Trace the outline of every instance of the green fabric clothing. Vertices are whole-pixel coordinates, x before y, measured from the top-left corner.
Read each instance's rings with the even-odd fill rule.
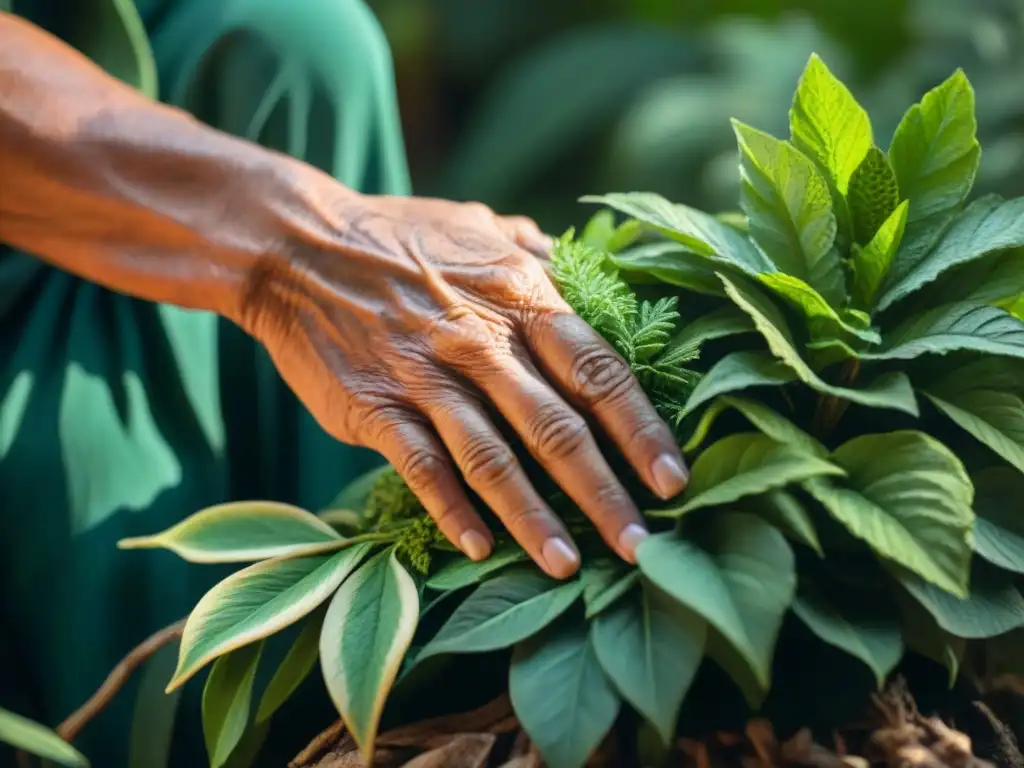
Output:
[[[268,497],[315,509],[325,505],[348,480],[381,461],[375,454],[338,444],[323,432],[280,380],[264,351],[237,329],[211,315],[128,299],[44,265],[29,255],[0,249],[0,654],[0,705],[53,725],[86,700],[120,658],[151,632],[183,616],[225,570],[186,564],[166,552],[116,550],[118,539],[157,532],[204,506],[228,500]],[[13,10],[65,38],[123,79],[186,109],[216,127],[306,159],[352,187],[371,193],[407,194],[409,187],[387,41],[362,0],[139,0],[137,13],[130,0],[79,0],[73,17],[65,0],[13,0]],[[108,712],[89,725],[78,744],[99,768],[127,766],[128,728],[135,691],[127,689]],[[188,685],[182,715],[196,733],[199,682]],[[175,752],[171,766],[199,766],[199,758]],[[302,740],[329,722],[303,718]]]

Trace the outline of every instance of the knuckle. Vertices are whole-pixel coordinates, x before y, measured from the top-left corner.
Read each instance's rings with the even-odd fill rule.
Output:
[[[632,372],[625,360],[611,350],[594,347],[580,352],[574,361],[571,372],[571,381],[574,392],[578,397],[588,403],[599,404],[614,402],[626,396],[632,390],[634,379]]]
[[[464,475],[471,488],[488,488],[500,485],[512,478],[517,468],[517,461],[511,450],[503,444],[488,437],[479,437],[468,440],[462,451],[462,465]]]
[[[549,527],[549,518],[547,512],[541,509],[530,507],[517,507],[506,515],[503,521],[508,529],[521,532],[529,530],[533,528],[541,529]]]
[[[449,528],[457,528],[463,517],[463,510],[459,504],[449,504],[432,516],[438,528],[444,531]]]
[[[542,459],[561,459],[575,452],[585,444],[589,434],[588,426],[582,418],[559,403],[549,403],[538,408],[530,418],[528,432],[537,453]]]
[[[463,204],[463,208],[471,217],[481,217],[492,218],[495,216],[495,212],[488,206],[479,202],[468,202]]]
[[[399,467],[399,473],[414,492],[428,488],[436,484],[438,477],[447,470],[447,462],[435,451],[425,448],[420,448],[411,451],[404,456]]]

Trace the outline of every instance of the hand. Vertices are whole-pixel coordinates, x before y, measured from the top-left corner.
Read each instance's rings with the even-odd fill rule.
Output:
[[[329,434],[344,442],[369,447],[383,454],[407,482],[449,540],[476,561],[487,556],[493,545],[491,534],[470,504],[456,471],[498,516],[517,541],[544,570],[558,579],[570,576],[579,567],[579,555],[565,527],[531,485],[517,459],[490,418],[485,402],[494,406],[552,478],[594,523],[603,538],[624,560],[635,562],[635,548],[647,533],[641,515],[600,452],[582,411],[603,429],[649,487],[664,499],[684,489],[687,475],[672,434],[654,410],[623,359],[565,304],[541,265],[551,243],[529,219],[499,217],[483,205],[410,198],[353,196],[338,213],[338,242],[297,243],[289,255],[262,263],[247,284],[241,323],[267,347],[282,375]]]

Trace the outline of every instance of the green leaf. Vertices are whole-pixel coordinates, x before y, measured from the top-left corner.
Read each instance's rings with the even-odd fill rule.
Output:
[[[348,730],[358,745],[366,763],[372,764],[376,737],[383,706],[414,636],[418,620],[419,600],[416,584],[398,560],[392,548],[377,554],[342,584],[329,605],[320,639],[321,668],[328,691]]]
[[[601,251],[607,251],[607,245],[614,233],[616,228],[615,216],[613,212],[605,209],[597,212],[588,220],[580,236],[580,240],[589,247]]]
[[[948,400],[925,392],[934,405],[962,428],[1019,470],[1024,473],[1024,401],[1016,395],[999,391],[978,389],[955,393]]]
[[[323,622],[323,616],[309,618],[272,677],[262,695],[255,718],[255,725],[267,722],[290,698],[315,668],[319,653],[319,640]]]
[[[835,310],[829,305],[821,295],[805,282],[793,276],[780,273],[759,275],[759,282],[799,311],[809,322],[813,336],[849,334],[868,344],[879,344],[882,340],[875,329],[858,327],[850,324]]]
[[[513,655],[509,678],[509,692],[516,715],[532,741],[537,744],[546,763],[561,768],[582,768],[613,725],[620,709],[620,699],[611,682],[602,670],[585,622],[578,620],[563,620],[517,646]]]
[[[671,744],[675,733],[680,706],[700,666],[704,653],[706,622],[647,581],[593,621],[592,642],[601,666],[626,700],[649,722],[654,725],[664,744]]]
[[[851,212],[856,242],[864,244],[869,242],[875,235],[880,227],[896,209],[900,201],[899,189],[895,174],[884,152],[877,147],[872,146],[850,179],[848,202]]]
[[[677,349],[698,349],[707,341],[754,331],[754,327],[749,317],[734,307],[725,306],[701,316],[683,327],[671,340],[665,348],[664,354],[668,354]]]
[[[918,406],[908,379],[903,373],[892,373],[881,376],[865,389],[853,389],[829,385],[818,376],[799,355],[783,317],[770,301],[750,285],[731,280],[723,275],[719,274],[728,296],[750,316],[758,330],[766,340],[772,353],[796,373],[798,377],[815,391],[870,407],[895,409],[915,416],[919,415]]]
[[[813,54],[801,77],[790,113],[790,123],[793,145],[817,163],[829,176],[840,194],[846,196],[851,178],[873,144],[871,124],[867,113],[857,102],[845,85],[832,74],[817,54]]]
[[[233,651],[219,658],[212,667],[204,688],[202,702],[202,719],[205,742],[211,768],[219,768],[225,764],[245,733],[249,717],[254,680],[262,650],[262,641]]]
[[[964,467],[950,450],[926,433],[907,430],[859,436],[841,445],[832,455],[832,460],[849,473],[846,479],[816,478],[807,482],[804,487],[841,523],[856,537],[868,543],[878,555],[898,563],[940,587],[957,595],[966,596],[971,556],[971,536],[974,520],[972,509],[973,487]]]
[[[328,524],[305,510],[282,503],[254,501],[216,505],[197,512],[176,525],[156,535],[121,540],[118,544],[119,549],[168,549],[189,562],[200,563],[225,563],[248,562],[284,556],[324,551],[339,545],[343,540]]]
[[[801,576],[793,611],[802,622],[821,640],[863,661],[874,674],[879,690],[883,687],[885,680],[901,659],[904,649],[900,613],[887,594],[855,587],[834,579],[812,580]]]
[[[481,561],[473,561],[462,556],[456,556],[453,560],[437,571],[426,583],[427,588],[438,591],[451,591],[478,583],[488,576],[510,565],[526,560],[528,556],[525,551],[514,542],[505,542],[498,545],[488,558]]]
[[[733,126],[739,143],[741,162],[741,206],[748,217],[752,237],[778,269],[809,284],[833,306],[841,306],[846,293],[841,262],[834,245],[837,227],[827,182],[812,162],[789,143],[733,120]]]
[[[979,472],[974,478],[975,494],[974,509],[976,514],[974,544],[975,551],[986,560],[1003,569],[1024,575],[1024,515],[1020,509],[1024,496],[1024,476],[1008,467],[994,467]]]
[[[455,611],[434,637],[418,654],[417,662],[441,653],[474,653],[491,651],[509,647],[535,634],[564,613],[581,595],[583,587],[578,580],[560,584],[532,568],[526,568],[499,575],[481,584]]]
[[[772,409],[756,401],[733,396],[722,396],[705,413],[684,449],[687,454],[696,450],[703,441],[717,417],[727,408],[735,408],[749,421],[763,433],[777,442],[797,447],[806,453],[821,458],[828,457],[828,450],[818,441]]]
[[[583,595],[586,608],[586,618],[591,619],[619,600],[638,581],[639,571],[635,568],[627,566],[624,562],[615,558],[599,557],[587,559],[583,564],[580,571],[580,579],[583,585]]]
[[[931,282],[952,268],[971,263],[999,251],[1024,246],[1024,197],[1005,201],[996,196],[986,196],[975,201],[942,232],[934,246],[923,252],[916,247],[914,239],[905,236],[905,242],[897,252],[877,308],[883,310]],[[913,200],[911,200],[911,217],[913,210]]]
[[[852,292],[854,300],[857,304],[868,309],[872,308],[877,293],[892,263],[903,236],[906,224],[908,209],[908,202],[904,200],[878,228],[868,244],[862,248],[855,249],[852,265],[854,275]]]
[[[796,380],[797,376],[789,366],[762,353],[748,351],[729,354],[722,358],[704,375],[687,400],[683,410],[684,416],[694,412],[701,406],[723,394],[761,386],[781,386]]]
[[[977,260],[945,272],[937,282],[923,291],[921,297],[928,307],[959,302],[997,305],[1024,295],[1024,247],[991,253]],[[1005,310],[1009,307],[1002,305]]]
[[[929,92],[905,114],[894,134],[889,151],[889,158],[897,179],[901,198],[910,200],[909,222],[916,222],[952,209],[965,200],[971,190],[980,160],[980,146],[977,140],[974,92],[963,70],[957,70],[950,78]]]
[[[90,762],[72,746],[59,737],[53,730],[26,718],[4,709],[0,709],[0,743],[6,743],[12,747],[57,763],[68,768],[88,768]]]
[[[730,267],[726,262],[697,254],[674,242],[655,242],[634,247],[619,253],[610,254],[609,259],[623,274],[623,279],[629,280],[630,275],[645,275],[659,282],[681,287],[699,294],[721,296],[723,292],[715,271]]]
[[[972,571],[969,595],[964,599],[960,599],[912,574],[900,571],[896,574],[900,583],[931,615],[942,629],[957,637],[970,640],[994,637],[1024,626],[1024,598],[1014,585],[1012,575],[980,561]]]
[[[684,205],[671,203],[657,194],[635,192],[583,197],[582,202],[602,204],[610,207],[649,225],[662,234],[678,242],[694,252],[706,257],[715,257],[732,265],[749,274],[774,271],[773,266],[747,238],[711,215]]]
[[[935,308],[904,322],[886,335],[882,350],[878,352],[863,352],[860,356],[866,359],[891,360],[910,360],[924,354],[944,354],[960,350],[1024,358],[1024,323],[1003,310],[989,306],[959,303]]]
[[[169,692],[182,685],[204,666],[218,656],[274,634],[309,614],[330,597],[338,587],[369,552],[372,545],[363,543],[334,554],[272,560],[256,564],[233,574],[206,593],[189,616],[182,637],[177,670],[168,687]]]
[[[897,590],[893,593],[900,608],[902,617],[904,642],[909,649],[946,667],[949,673],[949,687],[953,687],[959,675],[960,664],[966,649],[966,640],[952,635],[939,627],[932,615],[905,590]]]
[[[742,506],[743,509],[758,515],[774,526],[790,539],[808,546],[820,556],[825,557],[824,552],[810,514],[796,496],[784,490],[776,489],[764,494],[745,500]]]
[[[692,468],[689,482],[680,505],[663,509],[649,510],[644,514],[660,517],[678,517],[700,508],[725,505],[748,496],[753,496],[794,483],[802,482],[815,477],[844,475],[843,470],[796,447],[778,442],[759,432],[732,434],[718,441],[702,452]]]
[[[168,768],[173,747],[174,732],[181,701],[181,688],[167,695],[164,690],[176,667],[179,642],[175,641],[159,649],[144,665],[141,672],[131,716],[131,729],[129,737],[129,752],[127,768]]]
[[[782,620],[794,597],[796,586],[795,561],[792,551],[780,532],[755,516],[742,513],[722,513],[711,518],[700,543],[682,538],[675,533],[651,535],[638,546],[637,557],[641,570],[652,582],[682,604],[702,616],[735,650],[763,692],[770,687],[772,659]]]

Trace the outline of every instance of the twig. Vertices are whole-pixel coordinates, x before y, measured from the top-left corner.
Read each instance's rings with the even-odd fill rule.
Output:
[[[90,699],[60,724],[55,731],[67,742],[72,742],[89,722],[106,708],[138,668],[163,647],[181,638],[186,620],[182,619],[157,632],[138,645],[121,660]]]

